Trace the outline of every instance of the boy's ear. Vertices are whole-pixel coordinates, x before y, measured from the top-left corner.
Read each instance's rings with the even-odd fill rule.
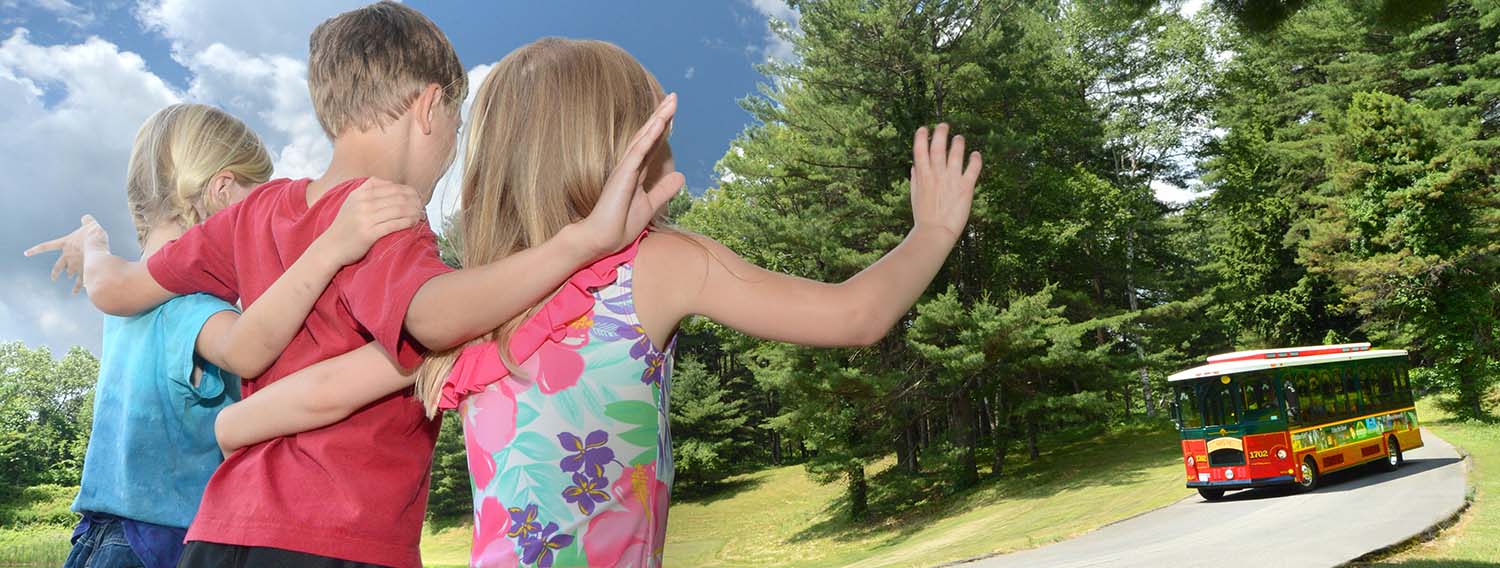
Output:
[[[429,135],[433,133],[436,113],[443,106],[443,87],[435,83],[429,83],[420,93],[413,103],[413,109],[416,122],[424,135]]]

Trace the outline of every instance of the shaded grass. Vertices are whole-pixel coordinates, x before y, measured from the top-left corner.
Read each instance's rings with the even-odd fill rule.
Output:
[[[872,484],[870,522],[849,521],[841,484],[817,485],[797,465],[742,475],[755,487],[725,499],[674,503],[669,520],[665,564],[677,566],[923,566],[1049,544],[1174,502],[1190,494],[1183,484],[1176,431],[1132,425],[1109,434],[1080,433],[1072,439],[1053,440],[1038,461],[1028,462],[1023,454],[1011,459],[1006,476],[965,491],[955,491],[940,479],[917,482],[893,470],[893,459],[877,463],[866,472],[879,480]]]
[[[1414,546],[1388,558],[1365,565],[1411,568],[1443,567],[1464,568],[1500,568],[1500,507],[1495,501],[1500,498],[1500,423],[1459,422],[1439,407],[1433,399],[1429,398],[1419,402],[1419,416],[1425,426],[1438,436],[1462,449],[1472,459],[1469,480],[1474,492],[1472,504],[1456,525],[1442,532],[1432,541]]]

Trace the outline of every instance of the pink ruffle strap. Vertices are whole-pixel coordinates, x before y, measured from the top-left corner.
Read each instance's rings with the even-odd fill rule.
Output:
[[[517,329],[510,341],[512,360],[517,363],[526,361],[546,342],[559,342],[565,338],[568,325],[592,311],[595,301],[591,290],[615,282],[618,267],[634,259],[641,241],[647,233],[643,232],[631,245],[574,274],[542,308],[539,312]],[[442,388],[439,410],[455,409],[467,395],[481,391],[490,384],[511,376],[510,372],[500,359],[497,341],[488,341],[468,347],[461,351]]]

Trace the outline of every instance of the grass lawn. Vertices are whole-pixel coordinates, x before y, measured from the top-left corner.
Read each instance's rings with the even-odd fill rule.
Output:
[[[977,556],[1035,547],[1075,536],[1109,523],[1170,504],[1190,494],[1183,484],[1176,431],[1131,426],[1109,434],[1080,436],[1070,442],[1054,443],[1036,462],[1029,462],[1024,452],[1012,453],[1006,475],[969,491],[947,496],[914,494],[901,486],[902,475],[884,470],[894,463],[880,463],[868,473],[885,478],[871,487],[871,522],[850,522],[843,507],[841,484],[822,486],[810,481],[800,466],[771,469],[736,478],[731,489],[715,496],[672,505],[664,564],[671,566],[928,566]]]
[[[820,485],[810,480],[801,465],[769,469],[732,478],[725,488],[707,496],[674,502],[669,520],[665,565],[702,567],[853,566],[928,566],[987,554],[1031,548],[1075,536],[1109,523],[1170,504],[1190,494],[1183,484],[1176,431],[1135,426],[1105,435],[1076,435],[1071,441],[1055,442],[1033,463],[1023,452],[1012,452],[1004,478],[961,493],[945,495],[942,489],[924,494],[891,468],[893,459],[876,465],[867,473],[882,478],[870,488],[871,522],[848,522],[840,484]],[[470,527],[463,525],[425,533],[422,556],[429,566],[462,565],[467,559]]]
[[[1475,492],[1472,505],[1456,524],[1441,533],[1432,541],[1420,544],[1370,565],[1378,566],[1416,568],[1493,568],[1500,565],[1500,508],[1492,502],[1500,496],[1500,424],[1456,421],[1429,398],[1419,402],[1419,417],[1429,430],[1468,453],[1472,461],[1468,479]]]
[[[714,494],[675,502],[669,521],[666,564],[670,566],[929,566],[959,559],[1038,546],[1072,537],[1100,526],[1175,502],[1190,493],[1182,484],[1176,432],[1133,425],[1105,435],[1082,433],[1047,440],[1041,458],[1031,462],[1022,451],[1013,451],[1004,478],[984,482],[975,489],[954,493],[945,482],[918,484],[891,469],[892,459],[875,465],[867,473],[878,480],[870,487],[871,522],[848,522],[840,484],[820,485],[809,480],[801,465],[769,469],[736,477]],[[56,566],[66,554],[71,523],[50,518],[64,511],[76,488],[29,492],[25,506],[11,509],[14,516],[0,528],[0,564],[35,558],[35,565]],[[429,526],[422,541],[423,559],[431,566],[465,566],[472,529],[465,523]],[[939,470],[926,475],[945,478],[935,459],[923,466]]]

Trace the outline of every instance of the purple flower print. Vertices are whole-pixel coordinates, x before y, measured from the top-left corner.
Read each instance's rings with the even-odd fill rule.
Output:
[[[608,440],[608,434],[602,430],[595,430],[587,435],[587,439],[583,440],[569,432],[561,432],[557,437],[562,447],[567,451],[572,453],[561,460],[559,465],[563,471],[587,474],[591,477],[604,477],[604,466],[613,461],[615,457],[613,450],[605,446]]]
[[[591,515],[594,511],[597,503],[607,502],[611,497],[603,489],[608,487],[609,479],[602,477],[588,477],[574,472],[572,477],[573,485],[563,490],[564,500],[570,503],[575,503],[583,515]]]
[[[534,534],[543,527],[537,520],[538,508],[534,503],[524,509],[513,507],[507,509],[511,522],[511,529],[505,535],[523,542],[534,539]]]
[[[608,341],[623,340],[634,341],[629,353],[631,358],[640,359],[652,351],[650,339],[645,335],[645,329],[638,324],[633,324],[605,316],[596,316],[596,322],[593,332],[595,336]]]
[[[620,295],[608,298],[602,298],[605,308],[614,313],[623,315],[633,313],[633,300],[631,292],[626,292]],[[617,285],[626,290],[630,290],[632,285],[632,280],[625,280]]]
[[[529,565],[534,565],[540,568],[551,568],[553,561],[553,552],[571,545],[575,539],[572,535],[562,534],[553,535],[559,528],[557,524],[549,522],[538,537],[522,544],[522,562]]]
[[[646,359],[647,368],[642,373],[641,380],[642,384],[655,385],[660,388],[666,362],[666,355],[663,353],[655,353]]]

